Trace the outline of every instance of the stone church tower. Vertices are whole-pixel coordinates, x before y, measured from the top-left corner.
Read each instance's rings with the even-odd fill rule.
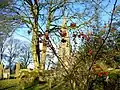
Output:
[[[61,63],[62,63],[67,70],[69,67],[70,59],[69,61],[70,57],[70,42],[69,33],[67,28],[66,17],[63,17],[63,20],[61,29],[60,34],[61,32],[61,42],[59,46],[59,51],[58,51]],[[62,68],[62,65],[61,66]]]

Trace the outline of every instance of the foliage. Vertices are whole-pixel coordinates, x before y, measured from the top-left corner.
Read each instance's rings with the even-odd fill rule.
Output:
[[[39,72],[36,70],[31,71],[27,69],[21,69],[19,77],[20,81],[21,82],[19,82],[22,88],[28,88],[39,83]]]

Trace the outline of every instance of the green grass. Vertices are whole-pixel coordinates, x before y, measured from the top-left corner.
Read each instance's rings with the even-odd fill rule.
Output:
[[[0,90],[21,90],[22,86],[20,84],[18,79],[9,79],[7,80],[0,80]],[[48,83],[44,84],[42,84],[34,83],[32,86],[30,83],[29,87],[25,85],[24,88],[24,90],[49,90]],[[54,83],[55,85],[52,84],[52,89],[50,90],[68,90],[70,89],[65,89],[65,87],[63,87],[64,83],[62,82],[58,84]]]
[[[17,79],[9,79],[7,80],[0,80],[0,90],[4,90],[2,89],[6,90],[4,89],[8,90],[16,90],[12,88],[16,88],[18,86],[19,82],[19,80]],[[10,89],[10,88],[11,88],[12,89]]]
[[[17,79],[9,79],[7,80],[0,80],[0,90],[21,90],[21,86],[22,87],[19,83],[19,80]],[[48,90],[48,85],[46,84],[42,84],[44,85],[40,84],[42,85],[35,83],[37,84],[35,84],[31,86],[31,85],[28,87],[27,88],[25,85],[24,90]]]

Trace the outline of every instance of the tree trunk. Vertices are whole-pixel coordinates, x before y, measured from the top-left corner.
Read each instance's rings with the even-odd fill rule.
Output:
[[[0,64],[1,64],[3,57],[3,43],[0,43],[1,44],[0,49]]]
[[[39,50],[40,52],[39,47],[39,43],[38,30],[38,18],[39,10],[38,5],[38,1],[33,1],[36,3],[33,5],[31,5],[31,11],[34,18],[34,24],[32,26],[33,30],[31,31],[33,31],[32,38],[32,53],[34,64],[34,68],[37,69],[39,68],[40,60],[40,55]]]
[[[40,69],[43,73],[45,69],[45,64],[46,56],[47,44],[47,40],[45,35],[44,37],[42,49],[41,59],[40,68]],[[48,18],[46,28],[46,33],[48,33],[49,35],[50,25],[52,18],[52,14],[51,10],[52,4],[52,0],[50,0],[50,5],[48,13]],[[48,39],[49,39],[49,38],[48,37]]]

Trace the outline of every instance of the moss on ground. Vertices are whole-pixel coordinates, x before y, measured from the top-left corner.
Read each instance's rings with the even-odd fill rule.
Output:
[[[17,90],[12,88],[16,88],[19,84],[19,80],[17,79],[9,79],[7,80],[0,80],[0,90],[6,90],[4,89],[8,90]],[[12,89],[10,89],[10,88],[11,88]]]
[[[0,80],[0,90],[22,90],[22,87],[24,87],[24,89],[23,90],[48,90],[48,85],[46,84],[41,85],[37,83],[33,84],[30,84],[26,86],[21,86],[23,85],[21,84],[20,84],[18,79],[10,79],[8,80]]]

